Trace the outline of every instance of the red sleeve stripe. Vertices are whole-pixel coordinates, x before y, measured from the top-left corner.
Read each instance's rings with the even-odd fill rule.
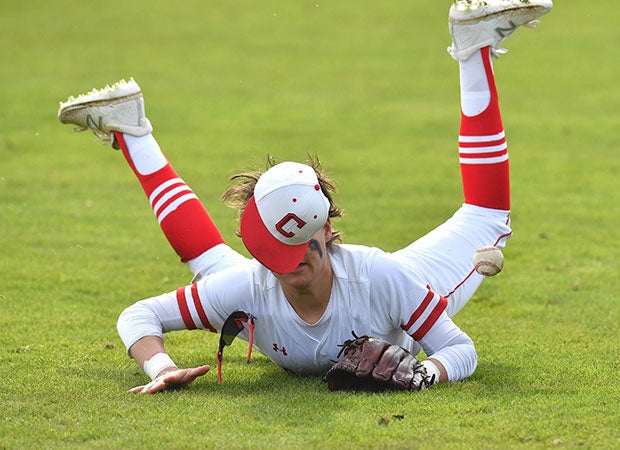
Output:
[[[414,312],[406,325],[402,327],[407,333],[414,323],[418,320],[425,310],[434,296],[433,292],[429,290],[428,294],[426,296],[418,308]]]
[[[197,328],[191,316],[187,303],[185,292],[185,287],[180,287],[182,288],[177,289],[176,294],[178,306],[184,323],[188,330],[192,330]]]
[[[203,326],[210,331],[217,334],[217,331],[210,323],[207,316],[205,311],[201,303],[200,298],[198,292],[197,283],[193,283],[191,287],[191,295],[198,315],[201,321]]]
[[[443,297],[439,295],[439,300],[437,305],[431,312],[427,318],[412,336],[414,340],[418,341],[423,338],[426,334],[432,327],[435,323],[441,314],[443,313],[447,306],[447,300]]]
[[[435,323],[438,318],[447,306],[447,300],[443,297],[435,294],[430,290],[419,306],[412,315],[406,325],[402,326],[403,330],[410,334],[416,341],[421,339]],[[421,319],[422,323],[414,327],[414,325],[420,322]],[[411,329],[413,333],[409,333]]]

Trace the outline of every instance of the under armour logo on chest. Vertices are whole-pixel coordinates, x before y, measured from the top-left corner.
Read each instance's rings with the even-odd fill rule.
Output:
[[[287,356],[287,352],[285,347],[279,347],[277,343],[273,343],[273,349],[276,353],[278,352],[282,353],[283,356]]]

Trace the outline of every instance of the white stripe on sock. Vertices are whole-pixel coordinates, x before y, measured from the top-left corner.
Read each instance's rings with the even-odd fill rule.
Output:
[[[189,193],[194,194],[189,187],[185,185],[180,185],[166,191],[157,201],[153,206],[153,209],[156,215],[159,215],[160,210],[165,203],[179,194],[184,193]]]
[[[505,131],[500,131],[502,132],[493,135],[473,136],[459,135],[459,142],[470,143],[484,142],[493,141],[499,140],[505,138]]]
[[[185,184],[182,179],[177,177],[178,178],[173,178],[166,181],[153,190],[149,197],[149,201],[152,207],[155,200],[160,193],[165,190],[172,185],[177,184]]]
[[[179,207],[179,206],[187,201],[198,198],[193,192],[180,197],[174,201],[169,205],[159,214],[157,218],[159,223],[160,223],[171,213]]]
[[[503,162],[508,160],[508,153],[494,157],[480,158],[460,158],[459,160],[461,164],[494,164]]]

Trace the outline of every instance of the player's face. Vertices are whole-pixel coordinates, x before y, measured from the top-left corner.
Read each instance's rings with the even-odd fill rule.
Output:
[[[327,251],[327,243],[332,237],[331,225],[329,220],[324,227],[312,236],[310,240],[309,246],[303,259],[296,269],[289,273],[285,274],[274,274],[282,284],[294,289],[302,289],[309,288],[314,284],[329,281],[331,286],[331,266]]]

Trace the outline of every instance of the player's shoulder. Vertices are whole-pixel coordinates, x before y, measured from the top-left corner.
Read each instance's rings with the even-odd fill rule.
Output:
[[[346,266],[364,264],[368,264],[372,262],[376,256],[385,253],[384,251],[378,248],[355,244],[333,244],[329,250],[330,259],[334,262],[343,264]]]
[[[329,251],[332,268],[337,278],[345,278],[351,280],[364,281],[368,279],[372,270],[373,263],[377,257],[381,257],[385,252],[379,248],[353,244],[333,244]]]
[[[399,283],[419,285],[422,281],[414,269],[393,253],[387,252],[379,248],[359,245],[345,244],[335,245],[334,260],[339,261],[349,275],[356,272],[361,280],[365,278],[372,279],[374,285]],[[338,264],[332,264],[333,266],[338,267]]]

